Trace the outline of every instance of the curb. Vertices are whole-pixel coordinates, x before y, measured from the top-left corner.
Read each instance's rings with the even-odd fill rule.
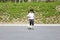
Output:
[[[0,24],[0,26],[29,26],[29,24]],[[33,26],[60,26],[60,24],[36,24]]]

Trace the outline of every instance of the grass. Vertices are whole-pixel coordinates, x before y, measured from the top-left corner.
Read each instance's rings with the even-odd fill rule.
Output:
[[[38,2],[34,2],[28,3],[30,2],[19,3],[21,4],[18,3],[14,4],[16,3],[8,2],[4,3],[0,2],[0,20],[3,22],[12,22],[14,18],[15,19],[19,18],[19,20],[16,20],[20,22],[20,20],[24,22],[24,20],[27,20],[26,16],[28,13],[29,9],[33,8],[34,9],[36,18],[35,19],[35,23],[41,23],[42,22],[43,23],[47,23],[46,20],[46,18],[48,18],[56,16],[56,18],[59,14],[60,16],[60,12],[57,12],[56,7],[56,6],[60,5],[60,2],[49,2],[51,3],[47,2],[49,3],[45,2],[40,2],[36,3]],[[5,19],[3,17],[4,15]],[[60,23],[60,22],[56,22],[59,23]],[[41,22],[39,22],[40,20]],[[39,20],[38,21],[38,19],[39,19]],[[50,21],[51,21],[51,20],[50,19]],[[57,21],[58,21],[58,20],[57,19]],[[38,22],[36,22],[36,21],[37,21]],[[55,22],[55,21],[54,20],[54,22]],[[52,21],[52,23],[53,23],[53,22]]]

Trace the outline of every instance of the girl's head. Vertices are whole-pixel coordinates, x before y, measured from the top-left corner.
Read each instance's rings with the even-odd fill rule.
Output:
[[[34,10],[33,9],[30,9],[29,13],[30,12],[34,13]]]

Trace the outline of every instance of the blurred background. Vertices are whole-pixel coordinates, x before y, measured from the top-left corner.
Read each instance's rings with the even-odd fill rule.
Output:
[[[17,24],[22,23],[22,24],[26,23],[24,24],[29,23],[27,17],[28,12],[31,8],[34,9],[35,15],[35,23],[38,24],[60,24],[60,0],[0,0],[0,24],[7,23],[19,23]]]

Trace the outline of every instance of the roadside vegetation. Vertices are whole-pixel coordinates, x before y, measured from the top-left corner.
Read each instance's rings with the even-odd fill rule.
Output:
[[[28,20],[26,16],[27,16],[29,9],[33,8],[35,12],[35,23],[46,24],[60,24],[60,11],[59,13],[56,9],[56,6],[60,5],[60,2],[25,2],[18,4],[20,3],[15,3],[17,4],[10,2],[5,2],[7,3],[3,2],[5,3],[0,2],[0,23],[28,23]]]

